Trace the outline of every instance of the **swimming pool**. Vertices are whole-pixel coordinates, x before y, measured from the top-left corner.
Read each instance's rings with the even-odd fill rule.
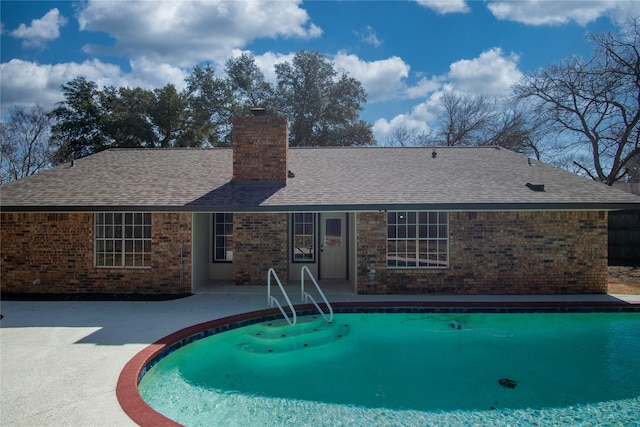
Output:
[[[337,313],[332,325],[328,325],[319,317],[302,317],[301,325],[290,327],[275,318],[246,320],[197,333],[148,361],[140,377],[139,392],[149,405],[169,418],[185,425],[391,425],[548,424],[635,424],[640,409],[640,313],[431,313],[408,309],[409,313]]]

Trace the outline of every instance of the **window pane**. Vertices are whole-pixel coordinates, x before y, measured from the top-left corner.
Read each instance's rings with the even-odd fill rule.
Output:
[[[396,213],[392,212],[389,212],[387,216],[388,217],[387,220],[389,225],[393,225],[397,224],[397,218]]]
[[[342,222],[340,218],[327,218],[325,221],[325,246],[330,247],[342,247]]]
[[[410,224],[416,224],[416,213],[414,212],[408,212],[407,215],[407,223]]]

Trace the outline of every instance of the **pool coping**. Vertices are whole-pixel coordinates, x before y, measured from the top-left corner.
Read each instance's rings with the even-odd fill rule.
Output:
[[[125,366],[119,376],[116,387],[116,396],[123,411],[140,426],[180,426],[182,425],[156,411],[143,400],[138,389],[139,380],[150,369],[149,365],[160,360],[163,352],[169,353],[174,346],[181,347],[183,341],[188,340],[186,344],[201,338],[192,338],[209,331],[240,323],[263,320],[267,318],[282,316],[277,308],[268,309],[246,312],[196,324],[179,330],[158,340],[137,353]],[[468,302],[464,303],[423,301],[379,301],[375,302],[345,302],[333,303],[332,307],[339,312],[347,312],[351,309],[363,312],[386,312],[391,313],[395,310],[406,310],[411,308],[438,313],[472,313],[476,312],[495,313],[548,313],[619,312],[640,312],[640,306],[622,302],[610,301],[590,302],[584,301],[562,302],[515,302],[507,304],[503,302]],[[297,313],[314,311],[315,307],[311,304],[294,305]]]

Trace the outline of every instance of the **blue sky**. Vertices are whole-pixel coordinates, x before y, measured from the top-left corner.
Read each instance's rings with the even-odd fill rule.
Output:
[[[183,88],[185,78],[195,65],[212,64],[221,74],[227,58],[251,51],[267,77],[274,80],[273,64],[288,60],[300,49],[318,50],[332,60],[337,68],[360,80],[368,93],[368,101],[361,117],[373,124],[378,141],[383,142],[395,126],[424,130],[436,119],[440,95],[447,91],[481,93],[491,96],[507,96],[511,86],[523,75],[574,54],[589,56],[590,48],[584,37],[591,32],[618,32],[627,17],[640,15],[640,2],[635,0],[517,0],[501,1],[429,0],[407,1],[291,1],[282,0],[228,1],[219,0],[203,1],[4,1],[0,2],[2,24],[0,74],[1,115],[12,105],[28,106],[37,103],[49,108],[61,99],[60,86],[78,76],[84,76],[100,85],[158,87],[171,83]]]

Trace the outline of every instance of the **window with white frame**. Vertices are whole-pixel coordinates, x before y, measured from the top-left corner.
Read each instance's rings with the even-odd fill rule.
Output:
[[[315,219],[316,215],[313,213],[292,213],[293,243],[292,247],[293,253],[293,262],[315,262],[315,245],[316,237],[315,232],[316,228],[315,223]]]
[[[387,213],[387,266],[393,268],[447,268],[449,263],[449,237],[448,212],[427,212],[397,211]]]
[[[94,226],[95,267],[123,268],[133,268],[150,267],[151,253],[151,213],[131,213],[109,212],[107,213],[95,213],[94,218]]]
[[[233,258],[233,213],[215,213],[213,216],[213,231],[213,262],[232,262]]]

